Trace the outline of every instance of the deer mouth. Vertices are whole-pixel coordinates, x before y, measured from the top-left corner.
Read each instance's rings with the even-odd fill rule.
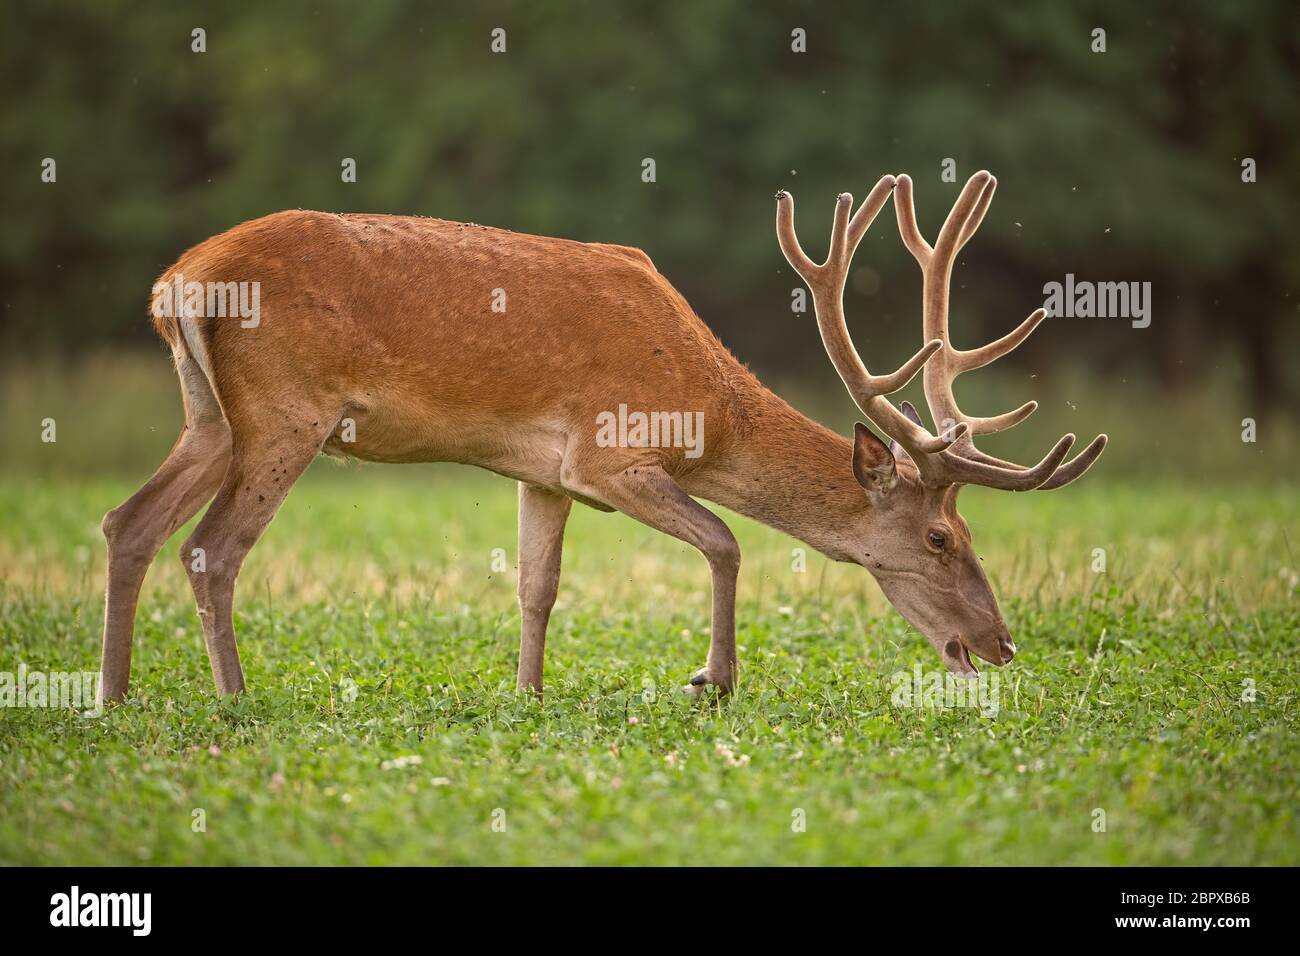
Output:
[[[950,640],[944,645],[941,656],[946,667],[954,673],[965,676],[977,677],[979,672],[973,663],[969,651],[961,641],[955,638]]]

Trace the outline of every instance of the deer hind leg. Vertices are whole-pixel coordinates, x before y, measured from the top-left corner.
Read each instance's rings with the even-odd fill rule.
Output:
[[[186,424],[173,449],[152,478],[124,503],[106,514],[101,525],[108,545],[108,566],[101,671],[101,693],[105,700],[124,700],[129,682],[135,612],[143,579],[162,545],[212,497],[225,473],[230,455],[230,433],[208,384],[191,359],[184,358],[177,363],[186,407]]]
[[[591,477],[572,467],[562,479],[567,490],[570,484],[582,493],[605,503],[649,526],[694,546],[708,560],[712,583],[712,607],[711,638],[706,666],[695,675],[684,690],[698,695],[706,685],[714,685],[724,694],[734,689],[737,672],[735,637],[735,612],[736,584],[740,562],[739,546],[734,536],[723,521],[692,498],[659,466],[631,466],[611,476]]]
[[[518,597],[521,614],[521,639],[517,678],[517,691],[531,690],[540,695],[543,690],[543,664],[547,625],[556,597],[560,575],[564,530],[573,499],[520,481],[519,490],[519,562]]]
[[[186,569],[196,601],[217,692],[222,695],[238,694],[245,688],[233,624],[233,600],[235,584],[244,559],[277,512],[289,490],[319,452],[329,431],[287,418],[268,427],[236,429],[229,469],[208,511],[181,548],[180,558]]]

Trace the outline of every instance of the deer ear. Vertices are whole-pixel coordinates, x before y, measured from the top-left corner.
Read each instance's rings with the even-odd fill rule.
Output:
[[[905,417],[917,425],[923,428],[925,427],[918,413],[913,405],[908,401],[905,400],[901,402],[900,408]],[[895,456],[910,460],[910,457],[906,451],[898,442],[891,439],[889,445],[889,449]]]
[[[855,476],[862,487],[871,493],[887,494],[897,483],[897,475],[895,459],[889,448],[863,424],[855,422],[855,430],[853,454],[853,468]]]

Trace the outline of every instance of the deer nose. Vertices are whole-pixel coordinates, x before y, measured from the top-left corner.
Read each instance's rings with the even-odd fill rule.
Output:
[[[1015,645],[1010,636],[1006,636],[999,639],[999,649],[1001,658],[1000,663],[1003,665],[1007,664],[1014,658],[1016,651]]]

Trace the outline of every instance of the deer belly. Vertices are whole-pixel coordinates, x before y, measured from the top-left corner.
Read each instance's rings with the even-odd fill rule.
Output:
[[[345,410],[338,424],[323,445],[323,452],[334,457],[393,463],[454,462],[478,466],[516,479],[558,489],[561,463],[568,436],[566,427],[557,423],[513,422],[482,411],[420,408],[415,409],[394,403],[379,403],[372,407]]]

